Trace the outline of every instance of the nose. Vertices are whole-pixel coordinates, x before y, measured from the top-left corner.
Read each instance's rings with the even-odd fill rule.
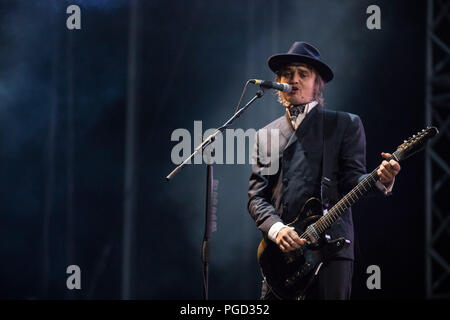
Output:
[[[289,84],[298,84],[300,79],[299,73],[296,70],[292,75],[289,80]]]

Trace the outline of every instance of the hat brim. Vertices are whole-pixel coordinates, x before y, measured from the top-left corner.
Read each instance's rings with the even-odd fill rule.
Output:
[[[325,82],[328,82],[332,80],[334,76],[333,72],[329,66],[321,61],[315,59],[308,56],[296,54],[277,54],[279,55],[274,55],[269,58],[268,61],[269,68],[275,73],[280,70],[281,67],[287,64],[298,62],[304,63],[311,66],[315,68]]]

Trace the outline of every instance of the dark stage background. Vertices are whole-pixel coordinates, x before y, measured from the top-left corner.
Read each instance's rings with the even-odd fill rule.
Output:
[[[172,131],[183,127],[193,133],[194,121],[203,120],[203,130],[219,126],[232,115],[244,84],[248,78],[273,79],[265,61],[272,54],[287,51],[293,41],[307,41],[317,46],[335,72],[335,79],[325,88],[326,107],[359,114],[365,126],[367,141],[367,167],[370,171],[381,161],[380,152],[391,152],[406,138],[424,127],[425,2],[421,1],[296,1],[202,1],[134,1],[118,0],[102,1],[0,0],[0,193],[1,201],[0,246],[0,299],[202,299],[202,283],[200,251],[204,222],[205,165],[189,165],[169,183],[164,178],[175,166],[171,161]],[[369,198],[354,206],[357,247],[352,299],[375,299],[424,298],[424,153],[404,162],[391,198]],[[215,176],[219,181],[217,230],[211,238],[210,299],[254,299],[259,297],[260,277],[255,254],[261,236],[247,212],[247,185],[250,169],[248,164],[215,165]],[[233,128],[260,128],[283,113],[272,92],[268,92],[234,123]],[[129,274],[129,293],[124,293],[123,277],[124,214],[126,207],[131,216]],[[73,264],[81,266],[81,290],[66,289],[66,267]],[[377,264],[381,269],[381,290],[367,290],[366,267]],[[66,9],[72,3],[81,7],[81,30],[68,30]],[[368,30],[366,8],[375,3],[381,8],[381,30]],[[127,110],[134,106],[136,115],[134,148],[127,148]],[[134,186],[125,190],[126,164],[134,164]],[[129,14],[134,2],[137,6],[134,33]],[[243,100],[248,101],[257,90],[250,86]],[[135,154],[134,161],[127,162],[126,155]]]

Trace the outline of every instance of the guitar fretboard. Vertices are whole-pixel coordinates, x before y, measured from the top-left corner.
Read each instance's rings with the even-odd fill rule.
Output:
[[[320,234],[330,227],[344,212],[354,204],[363,196],[368,193],[368,191],[372,189],[378,180],[377,169],[373,171],[367,176],[356,186],[349,192],[338,202],[329,210],[327,214],[323,216],[317,221],[314,224],[316,231]]]
[[[323,216],[312,225],[317,233],[319,235],[329,228],[336,220],[340,218],[343,213],[354,204],[363,196],[369,192],[375,185],[379,178],[377,173],[378,167],[375,169],[362,180],[349,192],[329,210],[327,214]],[[299,237],[312,240],[315,237],[309,234],[310,231],[308,229]],[[397,159],[394,151],[394,154],[389,158],[385,160]]]

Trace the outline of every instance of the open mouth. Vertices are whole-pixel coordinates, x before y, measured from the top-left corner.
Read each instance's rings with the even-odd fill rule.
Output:
[[[293,94],[297,94],[295,93],[299,92],[299,88],[298,87],[294,87],[293,85],[291,92],[289,93]]]

